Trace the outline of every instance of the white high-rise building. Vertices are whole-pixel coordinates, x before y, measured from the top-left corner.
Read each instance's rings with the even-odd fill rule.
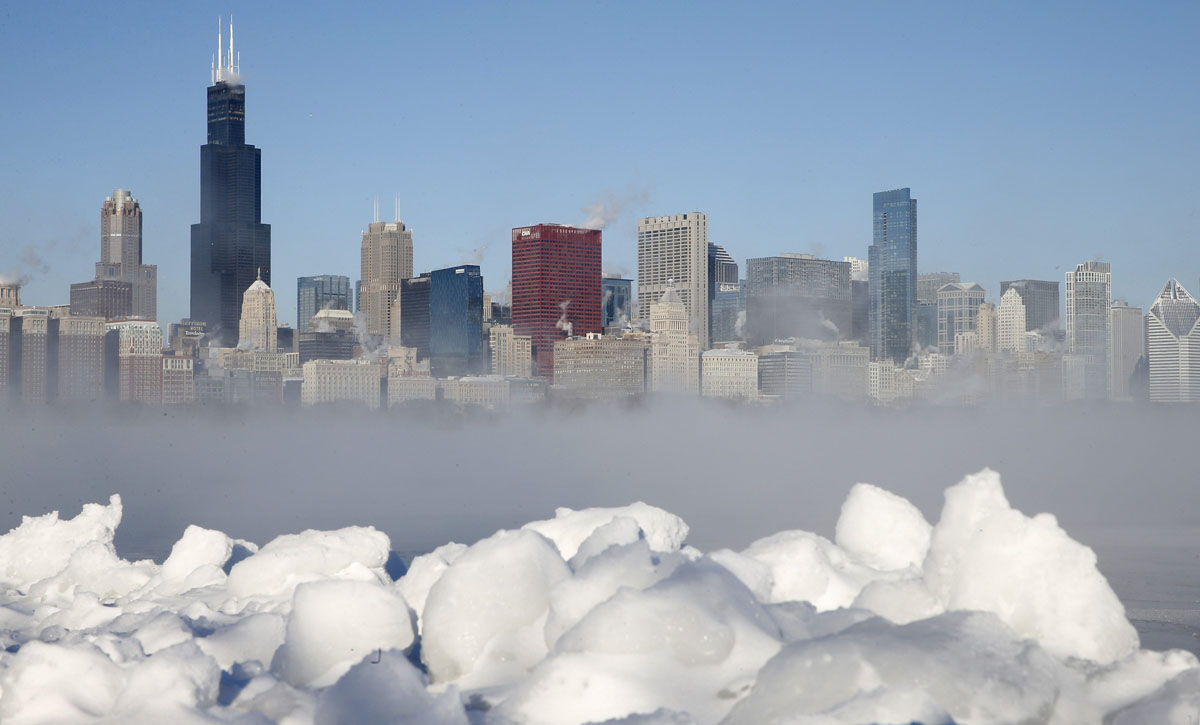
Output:
[[[749,351],[737,349],[716,349],[705,351],[701,356],[701,392],[704,397],[737,398],[752,400],[758,398],[758,355]]]
[[[277,352],[277,330],[278,330],[274,292],[261,278],[261,269],[258,278],[244,293],[239,328],[239,349],[269,352]]]
[[[961,334],[974,334],[978,317],[978,309],[987,296],[983,287],[976,283],[967,283],[955,282],[943,285],[937,292],[938,322],[938,343],[939,351],[945,353],[961,353],[956,348],[956,337]]]
[[[975,349],[988,353],[996,352],[997,343],[997,316],[996,305],[985,302],[980,304],[978,309],[975,333]]]
[[[362,359],[350,360],[330,360],[320,359],[307,362],[302,366],[303,380],[301,391],[302,404],[306,406],[347,401],[362,403],[370,409],[380,408],[382,369],[380,362]]]
[[[1108,363],[1109,387],[1109,397],[1114,400],[1130,400],[1134,397],[1133,379],[1138,367],[1139,362],[1143,360],[1145,353],[1145,320],[1141,307],[1129,307],[1123,300],[1112,304],[1109,311],[1110,342]]]
[[[1109,308],[1111,301],[1111,268],[1109,263],[1092,260],[1078,265],[1075,271],[1066,273],[1066,327],[1067,345],[1071,354],[1082,358],[1082,396],[1091,399],[1107,397],[1108,385],[1107,367],[1109,344]]]
[[[362,234],[361,259],[361,287],[358,310],[364,315],[367,333],[382,341],[398,341],[399,321],[393,319],[402,280],[413,278],[413,234],[398,217],[396,222],[379,222],[376,210],[376,218]]]
[[[688,313],[673,287],[669,287],[660,300],[650,306],[650,392],[695,393],[699,392],[700,370],[700,351],[697,336],[689,332]]]
[[[516,335],[511,325],[493,325],[488,332],[491,351],[491,370],[493,375],[508,377],[513,376],[527,378],[532,376],[532,337],[528,335]]]
[[[997,347],[999,351],[1016,354],[1029,350],[1026,323],[1026,308],[1020,293],[1014,288],[1009,288],[1002,296],[996,311],[997,321]]]
[[[695,334],[703,350],[711,344],[708,314],[709,295],[708,244],[707,214],[697,212],[668,216],[643,218],[638,221],[638,317],[643,320],[648,319],[650,304],[660,299],[670,286],[674,286],[687,312],[691,332]]]
[[[1170,279],[1166,284],[1151,307],[1146,319],[1146,327],[1149,373],[1149,395],[1153,402],[1200,402],[1200,304],[1174,279]]]
[[[160,405],[162,398],[162,356],[163,338],[161,329],[156,322],[143,320],[130,320],[106,324],[106,331],[118,334],[118,351],[119,399],[123,402],[133,402]]]

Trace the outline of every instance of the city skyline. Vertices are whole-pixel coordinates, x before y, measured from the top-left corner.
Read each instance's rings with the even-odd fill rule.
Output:
[[[521,104],[521,90],[551,88],[550,101],[576,94],[557,88],[560,75],[633,63],[608,59],[611,51],[634,47],[667,100],[682,92],[676,62],[636,45],[665,7],[609,12],[575,8],[506,18],[505,27],[597,20],[584,53],[557,69],[506,58],[484,75],[513,70],[490,90],[471,79],[455,91],[459,112],[443,131],[432,127],[425,110],[444,97],[436,79],[497,50],[487,42],[413,87],[403,125],[383,108],[345,118],[342,103],[371,76],[333,88],[320,82],[369,60],[412,80],[422,61],[406,52],[390,58],[350,51],[348,37],[371,11],[360,8],[332,19],[329,42],[345,52],[320,69],[304,59],[306,11],[281,22],[258,9],[238,12],[239,48],[248,51],[243,67],[251,87],[248,136],[264,150],[263,211],[281,241],[273,271],[286,289],[300,275],[353,273],[362,221],[373,197],[399,193],[402,212],[419,239],[414,269],[479,263],[492,291],[509,279],[507,230],[531,220],[581,224],[590,217],[607,221],[604,269],[633,277],[636,218],[700,210],[712,220],[710,240],[727,248],[735,260],[807,251],[829,259],[865,255],[871,238],[864,214],[866,194],[903,185],[922,198],[920,272],[951,268],[986,287],[989,299],[998,303],[1001,278],[1059,279],[1080,260],[1102,256],[1114,269],[1113,296],[1147,309],[1165,278],[1196,279],[1200,271],[1190,220],[1195,215],[1197,146],[1182,120],[1194,116],[1195,96],[1168,92],[1177,68],[1157,60],[1174,52],[1196,53],[1181,37],[1195,8],[1167,8],[1178,23],[1114,22],[1109,8],[1079,22],[1099,25],[1097,39],[1061,48],[1050,42],[1066,12],[1021,35],[1014,26],[1020,11],[959,10],[911,31],[932,40],[928,55],[913,59],[914,69],[938,67],[932,78],[919,82],[912,113],[884,130],[885,137],[910,131],[930,114],[951,113],[956,135],[932,150],[934,130],[908,136],[901,150],[884,161],[866,161],[880,129],[858,125],[822,141],[830,148],[805,161],[800,176],[780,168],[815,151],[805,135],[828,133],[827,121],[809,119],[796,128],[766,121],[752,143],[700,120],[650,113],[641,132],[624,125],[605,131],[622,109],[649,103],[637,87],[606,86],[594,120],[567,113],[505,122],[491,138],[510,141],[511,151],[475,142],[449,153],[444,136],[495,123],[487,103]],[[4,151],[10,168],[2,190],[23,211],[1,248],[0,271],[33,274],[24,291],[26,304],[65,304],[68,284],[89,274],[95,203],[114,188],[134,188],[145,209],[145,257],[160,266],[160,321],[187,317],[187,226],[197,218],[195,160],[198,114],[215,24],[211,15],[148,8],[127,33],[146,42],[104,50],[92,39],[72,45],[70,57],[108,57],[149,77],[130,93],[163,100],[139,119],[103,113],[75,121],[39,111],[40,96],[21,92],[31,81],[88,102],[90,68],[51,63],[32,78],[17,78],[17,92],[31,99],[31,113],[0,120],[5,134],[34,140],[55,133],[54,155],[34,142]],[[805,51],[790,50],[773,30],[751,48],[749,31],[764,19],[806,20],[811,28],[836,28],[850,21],[837,9],[763,9],[713,24],[727,9],[703,8],[681,22],[727,29],[727,47],[710,60],[697,60],[716,98],[748,101],[756,119],[843,97],[867,71],[822,42]],[[1021,38],[1029,57],[1008,68],[1004,63],[1016,48],[1000,48],[970,61],[993,80],[952,109],[937,101],[934,90],[961,90],[968,78],[950,77],[940,64],[988,18],[999,38]],[[790,61],[810,61],[829,58],[820,80],[806,80],[796,93],[745,97],[717,62],[735,57],[766,75],[765,88],[783,82]],[[568,142],[586,174],[514,192],[497,170],[558,149]],[[1006,104],[1004,118],[988,121],[980,103],[991,94],[1036,94],[1050,120],[1030,135],[1013,129],[1034,110]],[[46,37],[44,8],[13,10],[17,41],[6,52],[20,53]],[[454,13],[434,18],[415,10],[403,17],[431,34],[421,45],[449,38],[448,24],[464,20]],[[1146,52],[1128,69],[1097,56],[1115,35]],[[57,27],[68,36],[118,21],[89,8]],[[475,6],[454,45],[479,39],[495,10]],[[319,135],[334,132],[366,140],[362,147],[313,148]],[[405,171],[364,164],[364,152],[408,160]],[[328,104],[300,110],[308,88],[319,86]],[[1121,184],[1123,206],[1100,205],[1103,189]],[[296,325],[294,301],[283,296],[278,318]],[[1111,104],[1114,94],[1139,98],[1141,111]],[[1060,99],[1047,97],[1046,86],[1072,80]],[[579,134],[598,134],[594,150],[578,150]],[[122,138],[115,151],[89,141],[97,136]],[[882,33],[883,17],[867,19],[866,37]],[[1039,65],[1049,71],[1030,78],[1020,72]],[[1004,133],[987,135],[988,127],[1007,120]],[[615,27],[629,30],[629,38],[602,34]],[[1094,154],[1105,138],[1121,143]],[[998,219],[994,204],[1016,210]],[[694,158],[682,150],[705,140]],[[1104,99],[1104,113],[1085,113]],[[967,163],[950,159],[968,149]]]

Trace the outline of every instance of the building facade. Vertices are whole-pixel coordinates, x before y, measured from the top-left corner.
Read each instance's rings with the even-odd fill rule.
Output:
[[[1148,356],[1149,396],[1152,401],[1168,403],[1200,403],[1200,304],[1174,279],[1170,279],[1166,284],[1152,305],[1146,318],[1146,331]]]
[[[233,48],[233,31],[231,22],[228,53],[220,48],[207,95],[207,143],[200,148],[200,222],[191,226],[191,319],[206,322],[210,336],[221,346],[236,345],[241,314],[242,293],[260,276],[269,285],[271,281],[271,228],[261,222],[261,151],[245,142],[246,89],[241,80],[239,64]]]
[[[1002,281],[1000,285],[1001,297],[1010,289],[1015,289],[1024,303],[1026,312],[1026,330],[1030,332],[1047,331],[1056,331],[1061,329],[1060,318],[1060,287],[1058,281],[1051,281],[1026,279],[1022,280]]]
[[[1027,321],[1026,307],[1018,290],[1010,288],[1002,294],[997,310],[997,350],[1014,354],[1028,351]]]
[[[706,350],[701,356],[701,394],[705,397],[709,397],[753,400],[758,398],[758,355],[746,350],[727,348]]]
[[[429,359],[435,377],[475,375],[485,372],[486,364],[483,336],[483,282],[478,265],[464,265],[430,272],[429,322],[430,326]]]
[[[956,339],[959,334],[973,334],[975,330],[979,307],[985,301],[986,291],[977,283],[949,283],[938,290],[938,350],[947,354],[956,352]]]
[[[1109,310],[1111,302],[1111,269],[1109,263],[1092,260],[1078,265],[1075,271],[1066,273],[1066,329],[1067,345],[1070,353],[1082,359],[1083,371],[1082,381],[1084,398],[1099,400],[1108,396],[1108,377],[1107,366],[1109,351]]]
[[[353,296],[349,277],[340,275],[319,275],[316,276],[299,277],[297,281],[297,330],[302,333],[308,331],[311,319],[319,311],[323,309],[352,311]]]
[[[690,332],[687,310],[673,288],[668,288],[661,299],[650,307],[650,327],[649,392],[695,394],[699,391],[700,371],[700,348],[696,335]]]
[[[306,406],[344,402],[360,403],[373,410],[380,408],[382,385],[382,370],[380,362],[361,360],[313,360],[303,364],[302,404]]]
[[[503,377],[513,376],[526,378],[532,376],[532,346],[531,337],[524,335],[517,335],[511,325],[493,325],[489,331],[491,358],[491,373]]]
[[[607,328],[614,325],[624,326],[629,324],[633,311],[633,280],[614,277],[605,275],[602,279],[602,328]]]
[[[84,316],[98,316],[110,321],[133,316],[133,286],[130,282],[119,279],[97,279],[92,281],[70,284],[70,314]]]
[[[278,347],[277,339],[278,331],[275,300],[273,291],[260,277],[244,291],[239,326],[239,338],[238,345],[240,349],[261,351],[275,353]]]
[[[648,344],[644,336],[630,335],[619,337],[590,333],[586,336],[569,338],[555,343],[553,380],[556,394],[571,398],[602,399],[620,398],[644,393],[646,389]]]
[[[106,357],[111,350],[115,352],[115,366],[112,359],[106,359],[106,365],[115,368],[118,380],[118,399],[123,402],[160,405],[162,398],[162,357],[163,339],[161,329],[155,321],[130,320],[106,324]]]
[[[917,303],[931,303],[936,305],[938,299],[937,294],[940,289],[948,284],[960,283],[961,279],[960,274],[956,272],[938,272],[934,273],[919,273],[917,277]]]
[[[375,337],[382,341],[394,341],[393,310],[400,289],[401,281],[413,277],[413,234],[401,220],[390,223],[376,220],[370,224],[367,231],[362,232],[360,312],[364,316],[367,334]]]
[[[189,405],[196,402],[196,395],[194,374],[195,370],[195,360],[190,357],[171,355],[162,355],[162,405]]]
[[[714,344],[718,341],[732,341],[740,339],[738,332],[738,316],[744,309],[744,291],[739,275],[739,266],[722,246],[710,243],[708,258],[708,311],[710,344]]]
[[[835,341],[850,333],[852,322],[851,264],[847,262],[819,259],[809,254],[784,254],[779,256],[747,259],[746,298],[746,341],[753,346],[768,344],[778,339],[799,338]]]
[[[157,266],[143,264],[142,211],[139,203],[128,190],[118,189],[104,201],[101,212],[101,248],[100,259],[95,268],[96,281],[109,280],[122,281],[130,284],[131,310],[127,315],[140,319],[157,320]]]
[[[912,198],[909,188],[874,193],[873,200],[873,241],[868,251],[869,292],[869,347],[873,359],[890,359],[899,364],[908,359],[917,343],[917,200]]]
[[[696,334],[702,349],[707,349],[711,344],[709,325],[709,251],[707,215],[699,212],[643,218],[637,224],[638,244],[638,319],[648,319],[650,304],[660,299],[670,285],[674,287],[688,312],[690,328]]]
[[[1108,368],[1109,380],[1109,397],[1114,400],[1128,401],[1140,396],[1145,388],[1141,379],[1146,366],[1145,358],[1146,342],[1146,322],[1141,308],[1128,306],[1124,301],[1117,301],[1110,306],[1109,315],[1110,338]]]
[[[53,386],[52,382],[50,325],[51,317],[48,309],[26,307],[13,310],[10,318],[9,363],[10,398],[28,404],[45,404],[51,399]]]
[[[57,385],[56,398],[61,401],[96,401],[104,398],[104,353],[105,319],[101,317],[71,316],[50,319],[51,338],[56,349],[55,362]]]
[[[554,374],[555,343],[569,337],[602,332],[601,304],[602,298],[602,231],[552,224],[541,224],[512,229],[512,323],[516,334],[530,336],[532,343],[534,375],[550,379]]]

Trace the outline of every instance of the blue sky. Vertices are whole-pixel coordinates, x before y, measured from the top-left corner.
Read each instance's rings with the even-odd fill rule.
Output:
[[[30,304],[66,303],[69,283],[90,279],[98,253],[99,207],[115,187],[130,188],[143,205],[145,262],[159,264],[159,321],[175,321],[188,313],[189,225],[198,221],[198,148],[205,136],[205,95],[219,14],[233,13],[247,90],[247,140],[263,149],[263,221],[273,226],[273,273],[281,320],[295,324],[295,277],[326,272],[358,277],[360,232],[371,219],[373,198],[390,220],[395,194],[414,236],[416,271],[479,260],[488,290],[502,289],[510,274],[510,227],[545,221],[583,223],[583,207],[605,197],[629,202],[604,235],[606,269],[634,273],[636,217],[699,210],[710,214],[710,235],[738,260],[786,252],[866,256],[872,192],[909,185],[919,200],[919,265],[922,271],[959,271],[997,295],[999,279],[1058,278],[1080,261],[1100,257],[1114,264],[1114,294],[1145,307],[1170,275],[1194,289],[1200,276],[1200,107],[1199,4],[910,3],[361,3],[344,10],[327,3],[128,3],[9,3],[0,9],[7,94],[0,120],[1,270],[31,273],[23,298]]]

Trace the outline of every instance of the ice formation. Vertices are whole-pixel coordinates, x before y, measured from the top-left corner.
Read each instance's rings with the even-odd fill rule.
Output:
[[[1193,723],[1200,719],[1200,662],[1186,651],[1140,651],[1137,636],[1088,548],[1072,540],[1048,513],[1029,517],[1009,506],[996,472],[982,471],[947,489],[940,518],[933,526],[906,500],[867,483],[851,488],[831,540],[803,531],[777,532],[740,551],[702,553],[684,545],[688,528],[678,516],[642,503],[620,508],[557,511],[556,516],[467,545],[450,543],[415,559],[400,580],[388,576],[389,539],[376,529],[359,527],[282,536],[259,548],[217,532],[189,526],[162,565],[118,558],[112,542],[123,511],[117,495],[107,505],[89,504],[75,518],[28,517],[0,540],[0,722],[347,723],[626,723],[630,725],[907,722]]]

